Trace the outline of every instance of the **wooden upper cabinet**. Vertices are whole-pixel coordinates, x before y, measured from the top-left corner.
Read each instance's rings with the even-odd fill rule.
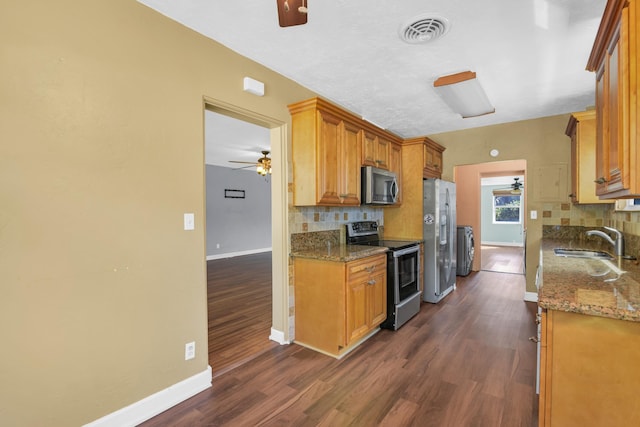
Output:
[[[423,158],[424,162],[423,175],[424,178],[441,178],[442,172],[444,147],[443,147],[426,137],[424,138],[423,153]]]
[[[390,145],[400,139],[368,123],[354,115],[320,98],[313,98],[289,106],[292,122],[292,150],[294,206],[360,206],[361,178],[361,165],[370,165],[389,170]]]
[[[385,235],[392,236],[396,238],[421,239],[423,235],[423,208],[424,204],[423,183],[423,178],[441,178],[442,168],[442,155],[445,148],[425,136],[403,140],[401,144],[401,159],[400,166],[402,170],[400,190],[401,204],[385,210]],[[434,152],[439,162],[437,169],[430,165],[434,164],[433,156]],[[429,163],[429,167],[424,166]],[[431,158],[427,159],[430,154]]]
[[[624,198],[640,198],[640,181],[639,177],[640,155],[638,134],[640,122],[640,100],[637,93],[640,80],[638,57],[639,16],[637,10],[637,0],[608,0],[586,69],[596,72],[596,192],[601,199]]]
[[[300,206],[323,205],[327,206],[360,205],[360,174],[361,142],[359,136],[360,128],[342,118],[340,112],[329,104],[325,105],[316,98],[289,106],[292,117],[292,145],[294,188],[294,204]]]
[[[613,200],[600,200],[596,194],[596,123],[596,110],[577,112],[571,115],[565,132],[571,139],[571,193],[569,196],[574,204],[613,203]]]
[[[362,166],[372,166],[387,170],[389,169],[390,141],[371,132],[364,130],[362,132]]]

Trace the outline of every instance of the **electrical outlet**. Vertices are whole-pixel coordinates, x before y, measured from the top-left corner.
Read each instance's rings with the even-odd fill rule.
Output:
[[[217,250],[218,249],[220,248],[220,244],[218,242],[216,245]]]
[[[530,218],[533,220],[537,219],[537,211],[535,210],[531,210],[530,213]]]
[[[185,345],[185,360],[189,360],[194,358],[195,356],[195,342],[190,342],[186,344]]]

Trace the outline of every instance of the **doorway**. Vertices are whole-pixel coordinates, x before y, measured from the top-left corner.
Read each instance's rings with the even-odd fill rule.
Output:
[[[457,225],[470,225],[473,229],[475,246],[474,247],[475,256],[473,262],[472,271],[482,271],[482,260],[486,257],[492,255],[488,252],[484,253],[482,244],[483,238],[481,197],[482,189],[482,179],[486,178],[506,176],[522,176],[525,183],[527,176],[527,167],[526,160],[511,160],[507,161],[492,162],[468,165],[454,166],[454,178],[457,190]],[[526,274],[526,225],[527,219],[525,214],[527,202],[527,186],[525,185],[522,190],[521,208],[522,214],[522,270],[517,274]]]
[[[227,240],[229,245],[236,245],[232,251],[236,255],[225,262],[223,255],[207,260],[208,280],[224,281],[225,292],[239,291],[247,294],[239,299],[248,303],[254,297],[269,298],[268,307],[264,309],[267,323],[257,335],[255,325],[249,326],[233,316],[239,305],[238,300],[232,304],[214,304],[208,299],[209,318],[218,319],[218,329],[224,316],[224,327],[229,329],[232,338],[228,344],[222,343],[219,335],[209,333],[210,364],[215,377],[221,373],[217,366],[227,369],[252,358],[251,352],[258,353],[274,345],[287,343],[288,333],[288,288],[287,261],[286,252],[288,237],[288,228],[286,211],[286,125],[280,121],[212,99],[206,98],[204,102],[205,133],[207,137],[210,130],[206,129],[206,116],[212,113],[223,116],[227,120],[233,119],[243,126],[259,127],[267,137],[266,147],[270,152],[272,173],[268,176],[259,176],[250,165],[238,164],[238,168],[227,168],[233,173],[238,173],[255,178],[257,184],[270,186],[271,192],[270,206],[261,206],[262,212],[268,211],[270,219],[263,227],[270,238],[271,250],[266,253],[264,243],[258,244],[258,248],[242,248],[242,241]],[[247,288],[233,289],[234,284],[246,284],[251,281],[254,286],[266,286],[266,291],[247,292]],[[250,189],[229,185],[232,197],[247,196]],[[261,345],[245,345],[245,351],[238,351],[237,340],[258,339]],[[256,141],[242,142],[248,152],[261,148]],[[251,226],[255,221],[248,220],[239,226],[247,229],[247,235],[251,237]],[[204,236],[208,246],[215,244],[214,251],[224,245]],[[208,211],[214,208],[205,202],[207,221],[211,221]],[[248,154],[256,161],[262,153]],[[236,206],[239,214],[248,204]],[[216,293],[215,299],[225,298],[224,294]],[[215,275],[219,271],[226,271],[222,277]],[[220,201],[224,201],[224,194],[219,194]],[[222,307],[228,311],[216,313]],[[206,151],[208,142],[205,137],[204,145]],[[238,338],[241,333],[247,334],[242,338]],[[224,364],[220,357],[224,353]],[[242,263],[252,266],[242,267]],[[249,170],[241,171],[244,166]],[[216,270],[209,272],[209,267]],[[207,193],[205,184],[205,199]]]
[[[480,203],[481,225],[481,270],[501,273],[524,274],[524,219],[523,198],[524,174],[516,175],[512,174],[496,175],[492,172],[490,177],[485,176],[481,177]]]

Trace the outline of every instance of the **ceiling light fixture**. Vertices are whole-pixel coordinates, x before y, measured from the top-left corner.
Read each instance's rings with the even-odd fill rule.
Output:
[[[476,77],[476,72],[466,71],[460,73],[438,77],[433,84],[435,90],[454,112],[458,113],[464,118],[474,117],[496,112]]]
[[[262,151],[263,157],[259,158],[257,162],[256,167],[256,171],[259,175],[264,176],[272,173],[271,163],[271,159],[267,156],[269,153],[269,151]]]

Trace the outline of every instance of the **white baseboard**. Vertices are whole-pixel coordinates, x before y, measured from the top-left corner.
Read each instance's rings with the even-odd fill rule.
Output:
[[[534,292],[525,292],[524,297],[524,301],[532,302],[536,302],[537,304],[538,298],[538,294]]]
[[[266,252],[271,252],[273,248],[269,247],[270,248],[265,248],[242,251],[221,254],[211,255],[207,255],[206,259],[207,261],[212,260],[219,259],[230,258],[238,256],[248,255]]]
[[[516,242],[510,242],[512,243],[506,242],[500,242],[482,241],[481,244],[483,246],[498,246],[519,247],[524,247],[524,245],[521,241],[520,243]]]
[[[212,371],[209,365],[206,370],[132,404],[87,424],[83,427],[116,427],[135,426],[159,414],[183,401],[208,388],[211,387],[212,375]]]
[[[271,328],[271,332],[269,338],[269,339],[278,343],[282,345],[286,344],[290,344],[290,342],[286,340],[285,341],[285,337],[284,332]]]

